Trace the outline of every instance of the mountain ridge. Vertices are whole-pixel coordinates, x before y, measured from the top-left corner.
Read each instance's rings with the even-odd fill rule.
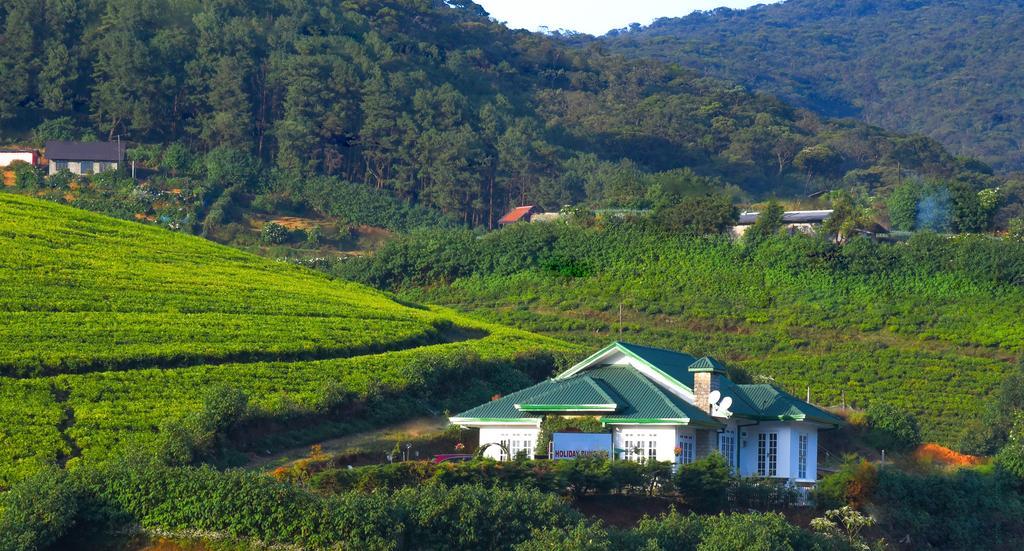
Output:
[[[778,4],[760,5],[742,11],[723,8],[679,18],[663,18],[638,30],[614,31],[596,40],[615,52],[670,61],[721,78],[739,82],[751,89],[776,94],[794,105],[809,108],[825,116],[852,116],[897,132],[921,133],[937,139],[958,155],[975,155],[1002,171],[1024,170],[1024,140],[1020,140],[1024,100],[1019,91],[1023,83],[1015,61],[1024,51],[1024,41],[1015,30],[1024,25],[1024,2],[925,0],[902,2],[891,0],[789,0]]]

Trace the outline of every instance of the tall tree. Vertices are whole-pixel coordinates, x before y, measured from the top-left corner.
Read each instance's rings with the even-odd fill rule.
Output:
[[[156,72],[159,68],[148,41],[154,27],[159,4],[154,0],[110,0],[101,22],[106,31],[98,34],[92,45],[95,57],[93,76],[95,83],[93,87],[91,108],[93,118],[107,132],[109,140],[120,131],[136,130],[143,134],[156,126],[163,106],[159,104],[160,85]]]
[[[0,37],[0,121],[11,119],[17,114],[19,109],[30,104],[32,96],[34,77],[38,69],[38,35],[39,15],[42,11],[41,1],[35,0],[12,0],[0,8],[4,21],[3,33]]]

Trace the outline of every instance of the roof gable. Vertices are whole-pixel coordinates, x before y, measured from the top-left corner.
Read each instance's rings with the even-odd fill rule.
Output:
[[[567,380],[559,384],[548,385],[548,389],[525,397],[513,406],[520,411],[545,412],[613,412],[619,409],[622,404],[612,398],[602,386],[589,375],[585,375]]]
[[[514,208],[498,220],[498,224],[506,224],[519,221],[528,216],[533,210],[535,206],[529,205]]]
[[[657,348],[616,341],[610,344],[556,377],[558,379],[565,379],[573,376],[587,369],[602,365],[602,361],[614,353],[619,352],[624,354],[659,373],[665,375],[687,392],[692,392],[693,378],[687,368],[696,360],[693,356],[683,353]]]
[[[725,366],[718,361],[708,356],[704,356],[690,364],[687,369],[690,373],[703,372],[708,372],[726,374],[727,372]]]

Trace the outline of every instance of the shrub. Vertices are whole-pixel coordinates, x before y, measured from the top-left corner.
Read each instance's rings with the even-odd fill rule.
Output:
[[[475,484],[493,488],[529,487],[548,492],[579,496],[594,493],[618,493],[649,492],[667,485],[667,475],[671,472],[668,463],[653,462],[642,464],[624,461],[611,461],[597,457],[558,461],[538,460],[499,463],[488,459],[457,463],[434,464],[421,461],[359,467],[352,469],[327,469],[312,476],[309,486],[321,492],[338,493],[351,490],[370,491],[381,489],[394,490],[404,487],[425,484],[452,486]]]
[[[810,525],[815,531],[829,538],[840,540],[847,544],[854,549],[866,550],[870,549],[860,534],[862,530],[875,524],[875,519],[870,516],[866,516],[849,506],[845,506],[838,509],[826,511],[823,517],[812,519]]]
[[[41,471],[25,479],[6,492],[0,495],[0,549],[6,550],[37,549],[44,549],[55,543],[74,523],[78,507],[75,495],[66,481],[65,471],[51,468]]]
[[[568,530],[561,530],[553,528],[541,530],[534,530],[529,540],[514,547],[515,551],[609,551],[618,547],[613,547],[607,531],[599,524],[589,523],[581,520],[575,526]]]
[[[259,161],[246,152],[227,146],[218,146],[205,155],[202,160],[205,173],[205,179],[208,184],[226,188],[237,186],[241,189],[249,191],[257,191],[259,187],[259,181],[261,177],[261,166]]]
[[[203,412],[201,418],[204,428],[220,433],[224,433],[238,422],[246,414],[248,407],[248,398],[246,394],[237,388],[226,386],[216,386],[207,391],[203,399]]]
[[[191,153],[187,147],[180,142],[173,142],[166,147],[163,152],[160,161],[161,168],[168,171],[172,176],[176,176],[186,171],[193,161]]]
[[[777,551],[803,549],[796,545],[803,539],[799,529],[787,522],[784,516],[778,513],[753,513],[722,515],[705,518],[701,542],[697,547],[697,551]]]
[[[916,475],[901,472],[893,468],[879,469],[876,488],[870,495],[872,506],[880,508],[886,513],[879,518],[879,525],[891,533],[905,535],[915,548],[972,549],[1009,545],[1024,532],[1024,499],[1005,478],[996,473],[987,473],[972,469],[960,469],[952,473],[939,473]]]
[[[1024,242],[1024,218],[1014,218],[1009,221],[1007,231],[1007,237],[1013,241]]]
[[[847,505],[858,507],[863,506],[876,487],[878,471],[874,465],[867,461],[851,455],[846,458],[840,470],[821,479],[815,491],[815,500],[819,509],[832,509]]]
[[[420,488],[405,488],[392,495],[393,507],[399,509],[405,519],[405,540],[410,547],[422,549],[464,549],[469,550],[505,548],[530,539],[535,530],[565,529],[578,525],[582,516],[557,496],[523,488],[507,490],[491,489],[475,485],[449,488],[439,485]]]
[[[766,511],[793,507],[797,503],[798,495],[795,489],[774,479],[739,478],[733,481],[729,488],[729,499],[734,509],[741,510],[757,510]]]
[[[1010,432],[1008,441],[1004,447],[999,451],[996,457],[997,462],[1000,468],[1013,475],[1024,484],[1024,413],[1017,412],[1012,430]]]
[[[718,453],[712,453],[706,457],[685,465],[680,466],[674,478],[674,484],[686,504],[692,509],[699,512],[718,512],[726,509],[728,505],[728,491],[735,478],[725,457]]]
[[[318,247],[322,243],[323,239],[323,231],[319,225],[315,225],[306,232],[306,242],[308,246],[314,247]]]
[[[266,244],[281,244],[287,241],[289,237],[289,231],[282,225],[272,222],[268,222],[263,225],[260,233],[261,241]]]
[[[750,243],[757,243],[778,233],[783,226],[784,207],[774,200],[768,203],[759,213],[755,223],[748,229],[744,235],[746,241]]]
[[[15,175],[15,184],[17,188],[27,190],[33,190],[41,187],[43,180],[39,170],[31,164],[21,161],[15,161],[10,165]]]
[[[908,412],[901,408],[887,404],[880,403],[870,405],[867,411],[868,423],[868,441],[873,445],[881,449],[898,450],[903,450],[917,447],[921,442],[920,432],[916,418]]]
[[[646,516],[640,521],[634,530],[635,534],[644,540],[655,542],[662,549],[666,551],[680,551],[697,549],[703,530],[703,525],[700,517],[694,514],[682,515],[673,508],[670,512],[655,518]]]
[[[728,196],[705,195],[685,198],[675,205],[658,209],[654,216],[655,220],[659,227],[669,232],[684,235],[697,236],[722,233],[735,223],[738,217],[738,210]]]
[[[39,124],[33,131],[33,142],[38,147],[43,147],[46,141],[67,141],[79,139],[82,130],[77,126],[71,117],[60,117],[55,119],[48,119]]]

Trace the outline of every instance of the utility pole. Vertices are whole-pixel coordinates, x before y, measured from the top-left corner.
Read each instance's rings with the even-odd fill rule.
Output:
[[[618,332],[621,336],[623,330],[622,323],[622,314],[623,308],[622,303],[620,300],[618,315]]]

